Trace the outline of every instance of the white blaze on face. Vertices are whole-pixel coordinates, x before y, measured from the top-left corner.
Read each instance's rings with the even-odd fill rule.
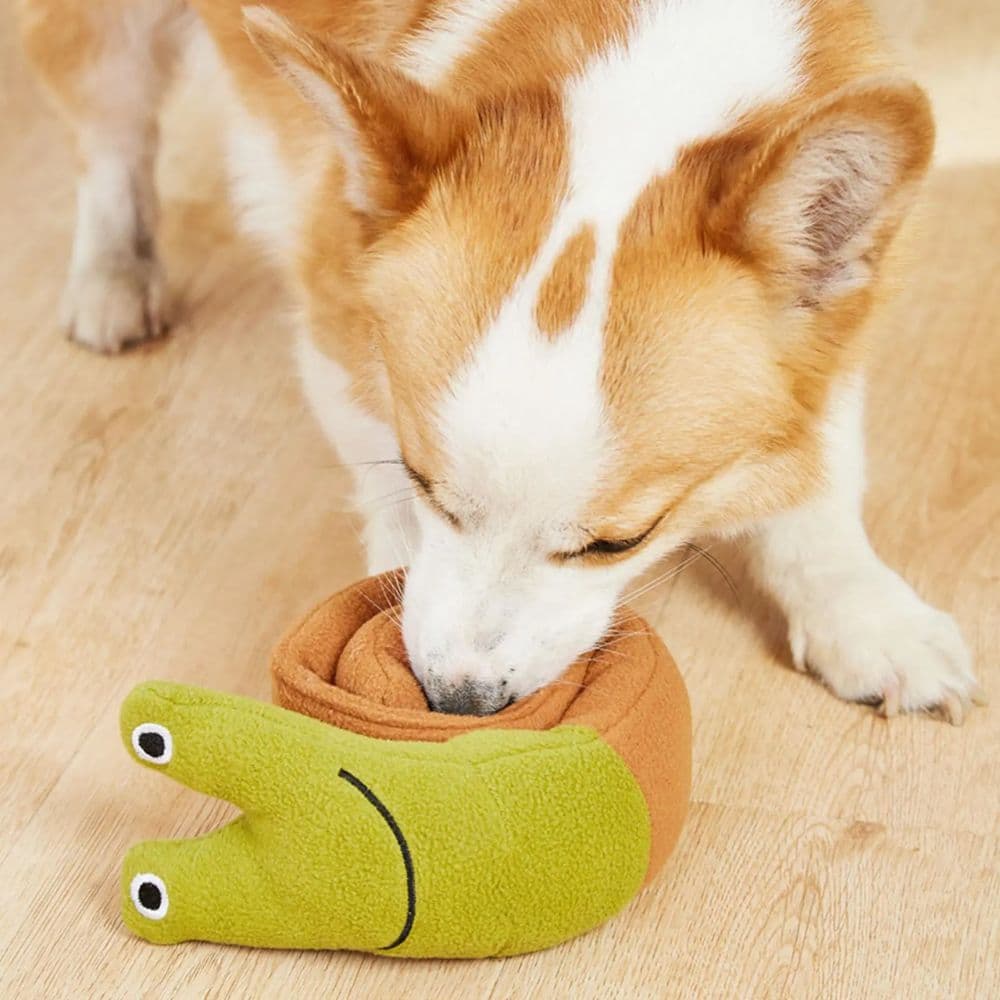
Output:
[[[506,681],[505,692],[519,696],[549,681],[603,634],[624,585],[656,556],[653,551],[604,569],[553,562],[548,558],[567,525],[574,524],[604,477],[628,460],[627,448],[612,439],[601,391],[603,328],[619,226],[649,181],[670,171],[682,147],[731,127],[750,108],[789,95],[797,85],[802,34],[800,5],[788,0],[657,0],[641,6],[628,42],[604,53],[565,88],[570,130],[569,188],[537,259],[509,295],[466,368],[453,381],[438,414],[439,439],[447,462],[444,481],[477,512],[458,531],[428,511],[422,512],[423,530],[408,580],[404,617],[407,645],[419,675],[435,672],[446,682],[469,678],[487,685]],[[585,302],[571,328],[552,340],[539,332],[533,316],[539,289],[567,240],[584,225],[592,225],[597,241]]]
[[[615,594],[591,569],[560,566],[546,557],[565,546],[566,529],[578,516],[613,454],[597,377],[600,361],[599,338],[573,332],[551,342],[539,336],[523,336],[521,298],[514,297],[480,346],[475,358],[442,404],[439,421],[449,474],[447,500],[464,522],[458,531],[436,513],[420,510],[420,538],[407,581],[403,631],[413,665],[432,698],[449,685],[469,681],[480,687],[484,707],[495,709],[549,681],[558,670],[602,636],[613,608]]]
[[[598,376],[601,357],[600,340],[584,327],[551,341],[531,330],[532,295],[512,297],[477,350],[473,361],[453,384],[439,411],[438,422],[449,468],[458,476],[449,482],[477,499],[486,512],[503,510],[506,515],[520,520],[531,507],[530,519],[537,524],[573,518],[589,497],[610,449]]]

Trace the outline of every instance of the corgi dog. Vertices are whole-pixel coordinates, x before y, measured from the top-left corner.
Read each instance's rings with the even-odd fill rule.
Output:
[[[616,609],[640,574],[694,538],[741,537],[754,575],[787,615],[792,658],[842,698],[880,705],[884,714],[934,709],[958,724],[979,694],[969,653],[951,616],[930,606],[874,552],[862,523],[864,361],[870,318],[889,290],[893,240],[932,157],[933,122],[926,94],[896,69],[864,3],[851,0],[275,0],[266,8],[224,0],[19,0],[25,48],[75,132],[82,162],[76,231],[64,304],[65,328],[82,345],[109,354],[166,328],[153,176],[158,104],[176,54],[195,32],[207,36],[225,101],[234,196],[248,225],[282,267],[298,309],[298,357],[303,383],[323,428],[355,475],[371,572],[407,563],[401,622],[408,654],[433,708],[486,715],[554,680],[570,662],[613,634]]]

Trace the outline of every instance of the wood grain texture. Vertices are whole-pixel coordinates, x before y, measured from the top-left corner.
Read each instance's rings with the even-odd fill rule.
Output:
[[[198,132],[205,162],[203,108],[178,95],[168,119],[164,170],[167,263],[185,304],[184,319],[169,340],[112,360],[91,356],[59,339],[53,320],[73,218],[72,157],[61,126],[46,111],[15,50],[6,10],[0,28],[0,233],[0,418],[0,706],[0,997],[574,997],[988,997],[1000,995],[1000,707],[976,710],[960,730],[917,717],[886,722],[865,709],[840,703],[789,668],[779,620],[750,589],[736,551],[715,549],[736,580],[735,597],[703,562],[643,598],[641,605],[670,643],[690,686],[695,722],[695,805],[680,847],[663,876],[618,919],[585,938],[540,955],[488,963],[402,962],[349,954],[266,953],[199,945],[157,949],[128,937],[117,920],[117,870],[126,845],[145,837],[195,834],[215,825],[231,811],[131,765],[119,745],[115,719],[120,699],[141,678],[166,677],[267,698],[267,653],[287,624],[313,601],[362,573],[355,518],[348,512],[344,476],[305,409],[292,366],[281,294],[273,277],[233,238],[213,179],[192,162],[185,139]],[[991,0],[882,0],[878,8],[936,101],[941,127],[938,163],[914,237],[914,269],[875,346],[870,412],[872,467],[868,517],[877,548],[930,599],[956,612],[976,652],[981,678],[997,699],[1000,634],[1000,141],[994,101],[1000,89],[1000,6]]]

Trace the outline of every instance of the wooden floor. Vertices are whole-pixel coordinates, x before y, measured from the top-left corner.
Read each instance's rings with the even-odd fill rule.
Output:
[[[110,361],[63,342],[52,324],[72,219],[71,154],[13,48],[7,13],[0,28],[0,483],[0,997],[494,997],[1000,997],[1000,682],[1000,252],[1000,6],[993,0],[883,0],[882,9],[936,100],[941,118],[940,156],[919,235],[919,264],[877,347],[870,411],[872,467],[869,522],[878,547],[931,599],[958,614],[995,707],[976,710],[959,730],[921,717],[884,721],[861,707],[845,705],[790,670],[775,616],[761,628],[743,612],[758,606],[734,553],[721,553],[737,582],[737,598],[700,565],[641,604],[671,644],[690,685],[695,721],[694,804],[682,843],[664,875],[619,918],[584,939],[526,959],[467,963],[407,962],[349,954],[268,953],[200,945],[157,948],[127,936],[117,918],[117,869],[126,846],[141,837],[194,834],[214,826],[226,810],[131,764],[118,742],[116,706],[140,678],[167,677],[266,698],[268,650],[294,615],[362,572],[355,522],[347,512],[343,475],[307,413],[295,380],[278,286],[231,236],[206,187],[186,183],[193,164],[181,141],[194,113],[175,110],[168,127],[166,228],[169,264],[185,303],[184,318],[169,341]]]

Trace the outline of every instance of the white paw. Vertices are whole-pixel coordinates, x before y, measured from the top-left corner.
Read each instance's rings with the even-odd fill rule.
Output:
[[[789,638],[796,667],[817,674],[838,696],[846,700],[879,704],[886,717],[902,711],[938,710],[949,722],[960,725],[972,703],[982,703],[982,694],[973,674],[970,655],[953,617],[924,603],[900,577],[882,565],[875,570],[838,580],[789,621]]]
[[[167,329],[165,290],[162,272],[155,261],[137,259],[112,265],[96,265],[71,274],[61,308],[61,322],[69,338],[90,349],[101,353],[114,354],[131,344],[161,336]]]

